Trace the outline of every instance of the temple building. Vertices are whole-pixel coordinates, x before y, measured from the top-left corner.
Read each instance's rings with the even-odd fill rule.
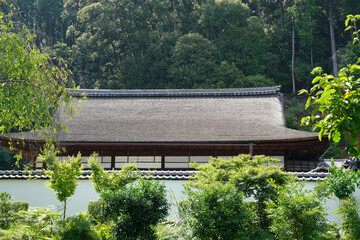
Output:
[[[190,169],[190,162],[207,163],[210,156],[228,158],[242,153],[254,155],[267,155],[278,159],[287,171],[308,171],[316,167],[322,154],[326,151],[329,145],[327,137],[319,141],[317,133],[300,131],[287,128],[284,117],[283,100],[279,87],[267,87],[265,88],[232,89],[166,90],[105,90],[83,89],[76,92],[77,96],[86,93],[87,99],[78,113],[72,117],[72,121],[66,122],[67,116],[58,116],[68,127],[68,131],[60,132],[57,137],[59,146],[66,149],[65,155],[75,155],[80,151],[83,157],[83,164],[87,169],[87,159],[93,152],[97,152],[104,168],[109,169],[119,169],[126,163],[136,162],[140,169],[181,170]],[[12,135],[15,142],[22,136],[25,142],[22,148],[26,153],[35,152],[44,140],[33,132]],[[35,167],[42,168],[42,163],[37,162]],[[7,139],[1,139],[3,146]]]

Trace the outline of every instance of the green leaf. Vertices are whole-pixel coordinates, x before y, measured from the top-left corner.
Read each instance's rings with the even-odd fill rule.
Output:
[[[345,67],[339,70],[341,71],[338,72],[338,76],[341,77],[347,77],[347,73],[348,69],[349,68]]]
[[[307,92],[309,91],[305,89],[301,89],[298,94],[300,95],[305,93],[308,94],[310,94]]]
[[[321,96],[319,100],[318,99],[319,104],[324,104],[328,102],[329,100],[330,95],[331,97],[331,91],[327,90],[329,91],[324,91]]]
[[[338,131],[334,131],[332,135],[332,140],[335,142],[339,142],[341,139],[341,133]]]
[[[358,139],[356,138],[350,138],[348,142],[348,144],[354,146],[358,144]]]
[[[353,15],[347,15],[347,19],[345,21],[345,26],[347,27],[349,23],[349,22],[353,17]]]
[[[312,81],[312,84],[314,84],[319,81],[323,79],[322,78],[321,76],[319,76],[315,77]]]
[[[360,65],[355,64],[353,65],[352,65],[350,69],[350,73],[352,73],[356,72],[360,70]]]
[[[319,76],[322,72],[322,68],[321,67],[318,67],[314,68],[311,72],[311,74],[319,74]]]

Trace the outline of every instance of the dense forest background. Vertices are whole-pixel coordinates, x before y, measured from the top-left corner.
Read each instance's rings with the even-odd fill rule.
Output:
[[[351,43],[352,37],[350,33],[344,31],[344,22],[346,15],[360,13],[360,1],[350,0],[116,0],[8,0],[7,2],[17,6],[14,16],[14,21],[24,24],[36,34],[35,44],[43,51],[66,59],[71,67],[75,81],[83,88],[135,89],[140,88],[200,88],[251,87],[277,85],[281,85],[283,93],[295,92],[302,88],[309,88],[311,81],[310,71],[316,66],[322,66],[326,72],[337,75],[337,69],[350,62],[356,61],[357,54]],[[2,5],[3,11],[9,11],[6,6]]]

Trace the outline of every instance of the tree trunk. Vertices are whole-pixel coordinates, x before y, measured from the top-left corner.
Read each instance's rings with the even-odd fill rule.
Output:
[[[173,0],[173,19],[174,33],[176,30],[176,11],[175,4],[175,0]]]
[[[315,68],[314,67],[313,58],[313,50],[312,45],[311,43],[310,50],[310,59],[311,69]]]
[[[291,74],[292,80],[293,92],[294,94],[296,92],[295,83],[294,65],[295,63],[295,31],[293,27],[292,32],[292,61],[291,65],[292,70]]]
[[[330,33],[331,47],[332,55],[333,73],[334,77],[338,77],[337,59],[335,45],[334,29],[333,25],[332,12],[332,1],[330,0],[329,3],[329,15]]]
[[[63,216],[63,221],[65,221],[66,217],[66,210],[67,204],[67,200],[65,199],[64,203]]]

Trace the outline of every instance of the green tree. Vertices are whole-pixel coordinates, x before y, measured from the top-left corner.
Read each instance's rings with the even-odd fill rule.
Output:
[[[42,54],[38,48],[33,43],[34,35],[30,34],[26,27],[16,28],[11,19],[12,13],[6,14],[0,12],[0,47],[2,50],[0,53],[0,110],[1,114],[0,118],[0,133],[11,137],[11,133],[15,131],[33,131],[43,129],[40,133],[44,136],[50,137],[60,129],[67,129],[59,120],[55,118],[54,112],[62,108],[71,114],[75,112],[73,97],[68,94],[67,87],[75,88],[73,82],[69,80],[69,76],[70,72],[67,68],[66,62],[60,59],[52,59],[46,54]],[[57,61],[57,65],[52,64],[53,61]],[[1,2],[1,7],[6,3]]]
[[[270,201],[266,203],[268,215],[272,220],[270,228],[273,233],[275,233],[278,239],[294,239],[299,240],[318,239],[326,231],[326,221],[324,203],[317,195],[315,191],[308,190],[304,190],[304,183],[294,182],[291,184],[280,188],[276,201]]]
[[[195,239],[237,239],[241,236],[246,236],[246,229],[250,221],[251,215],[243,200],[243,194],[236,189],[234,185],[230,184],[224,184],[219,182],[215,182],[211,184],[204,186],[199,189],[193,189],[187,186],[185,188],[184,192],[187,198],[177,203],[179,214],[185,225],[189,226],[192,232],[192,237]]]
[[[108,172],[104,170],[98,160],[98,154],[95,153],[91,155],[88,161],[89,165],[91,168],[92,172],[90,180],[94,186],[96,192],[102,195],[103,193],[116,191],[120,190],[128,184],[134,181],[139,178],[139,174],[136,172],[137,168],[136,164],[132,164],[124,165],[120,171]]]
[[[191,33],[180,37],[176,43],[172,59],[172,64],[169,68],[169,76],[172,80],[170,87],[173,88],[196,88],[200,85],[205,83],[212,78],[212,76],[215,70],[218,53],[216,48],[208,39],[197,33]]]
[[[309,96],[306,104],[306,108],[312,105],[316,106],[311,115],[302,119],[302,124],[307,125],[312,124],[315,129],[320,129],[319,136],[320,140],[324,134],[328,133],[328,137],[335,142],[342,140],[346,140],[346,145],[345,152],[356,157],[360,157],[360,149],[358,145],[358,140],[360,132],[360,111],[358,102],[360,95],[359,86],[360,82],[356,76],[360,69],[359,60],[357,64],[349,65],[340,70],[337,77],[323,73],[322,68],[318,67],[311,72],[318,75],[312,80],[313,86],[309,91],[302,89],[299,94],[308,94]],[[356,21],[360,16],[349,15],[346,21],[347,30],[353,29],[355,34],[354,42],[358,41],[357,34]],[[349,23],[353,24],[348,27]]]
[[[345,231],[344,235],[346,240],[355,240],[360,238],[360,220],[359,209],[360,211],[359,203],[356,198],[352,197],[349,198],[341,200],[341,204],[339,208],[335,211],[337,214],[341,216],[341,228]]]
[[[158,0],[147,1],[143,0],[139,1],[113,1],[107,0],[93,2],[91,1],[77,12],[77,20],[78,24],[73,26],[79,34],[73,47],[74,53],[73,60],[79,68],[79,84],[84,87],[115,88],[127,88],[137,86],[136,82],[143,82],[141,75],[136,78],[134,83],[132,83],[133,79],[128,79],[129,74],[123,75],[122,71],[132,63],[136,64],[132,68],[143,70],[145,67],[142,60],[149,46],[161,38],[162,34],[172,28],[167,24],[172,24],[168,20],[170,12],[167,11],[169,6],[168,1]]]
[[[169,207],[167,200],[165,186],[157,181],[153,181],[142,179],[128,185],[119,191],[110,191],[103,194],[101,199],[105,207],[105,213],[109,219],[113,220],[115,224],[112,229],[113,235],[116,239],[127,239],[131,240],[140,239],[156,239],[153,227],[161,221],[164,220],[168,213]]]
[[[45,175],[49,176],[48,185],[55,193],[58,200],[63,203],[63,220],[65,220],[66,216],[67,205],[71,198],[74,193],[78,183],[77,181],[82,173],[81,156],[80,152],[76,157],[69,157],[69,161],[61,160],[56,156],[59,151],[55,149],[54,145],[51,145],[44,149],[42,153],[38,158],[47,164],[48,169],[45,170]]]
[[[217,182],[224,183],[230,183],[234,185],[238,191],[243,193],[245,197],[253,197],[257,200],[256,204],[257,212],[260,218],[258,224],[262,228],[266,229],[269,225],[269,221],[265,212],[265,203],[270,200],[276,200],[277,196],[277,188],[274,186],[284,186],[292,177],[287,173],[283,172],[281,168],[272,164],[277,162],[277,160],[262,156],[255,156],[254,159],[249,155],[240,155],[236,157],[228,159],[214,158],[207,164],[198,166],[194,165],[198,171],[194,177],[194,181],[189,182],[190,186],[200,189],[205,186],[213,184]],[[273,180],[273,185],[269,182]]]

